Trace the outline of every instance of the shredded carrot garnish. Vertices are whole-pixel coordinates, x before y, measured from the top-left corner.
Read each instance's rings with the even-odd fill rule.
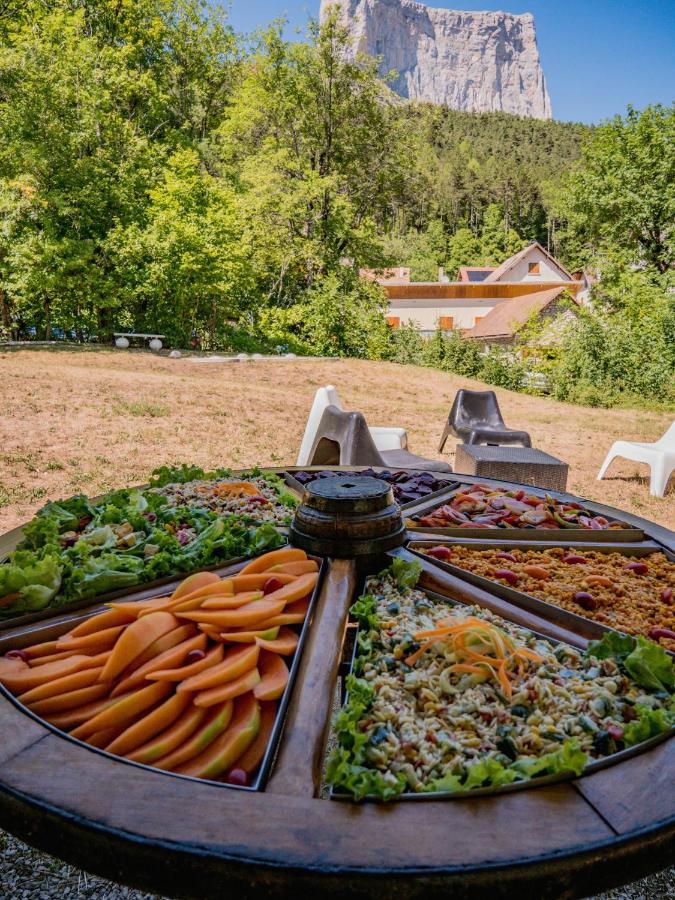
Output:
[[[460,623],[451,618],[440,621],[436,628],[419,632],[414,635],[415,639],[427,639],[420,648],[406,658],[405,662],[412,667],[434,644],[448,642],[457,661],[450,667],[450,671],[487,676],[498,683],[509,702],[512,696],[512,679],[516,676],[523,678],[528,662],[541,663],[544,657],[525,647],[516,646],[510,636],[495,626],[474,617],[470,617]]]

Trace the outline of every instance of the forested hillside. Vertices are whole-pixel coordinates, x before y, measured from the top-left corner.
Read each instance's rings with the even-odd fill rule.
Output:
[[[444,263],[450,275],[456,274],[457,267],[468,262],[493,265],[535,238],[564,258],[565,249],[556,231],[556,203],[564,177],[579,158],[582,144],[592,131],[585,125],[522,118],[502,113],[473,114],[427,105],[401,107],[399,114],[406,130],[418,136],[416,170],[424,189],[409,197],[393,223],[385,223],[386,243],[391,257],[412,264],[414,280],[434,278],[436,266]]]

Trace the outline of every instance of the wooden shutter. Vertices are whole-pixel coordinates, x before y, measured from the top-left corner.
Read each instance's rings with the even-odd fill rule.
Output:
[[[400,317],[394,316],[387,316],[387,322],[391,328],[398,328],[400,325]]]
[[[441,316],[439,319],[439,328],[442,330],[453,330],[454,326],[454,318],[451,316]]]

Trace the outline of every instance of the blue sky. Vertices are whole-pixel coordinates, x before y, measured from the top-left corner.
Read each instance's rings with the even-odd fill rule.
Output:
[[[531,12],[534,16],[541,58],[556,119],[594,123],[624,111],[629,103],[639,108],[649,103],[671,103],[675,97],[675,0],[645,0],[641,3],[603,0],[509,0],[501,3],[453,3],[434,0],[427,5],[472,10],[505,10],[515,13]],[[282,15],[289,20],[289,35],[297,27],[303,27],[310,15],[318,16],[319,0],[232,0],[230,20],[236,31],[250,32]]]

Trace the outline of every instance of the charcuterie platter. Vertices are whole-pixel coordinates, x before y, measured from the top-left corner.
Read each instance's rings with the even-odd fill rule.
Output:
[[[173,897],[213,896],[223,888],[251,896],[285,896],[291,888],[311,890],[317,896],[508,896],[523,888],[538,896],[582,896],[632,880],[671,862],[675,838],[674,643],[675,534],[649,522],[586,500],[464,476],[331,468],[205,472],[187,465],[154,473],[147,485],[96,498],[77,497],[54,503],[0,543],[0,728],[0,827],[90,871]],[[445,515],[454,525],[432,531]]]

